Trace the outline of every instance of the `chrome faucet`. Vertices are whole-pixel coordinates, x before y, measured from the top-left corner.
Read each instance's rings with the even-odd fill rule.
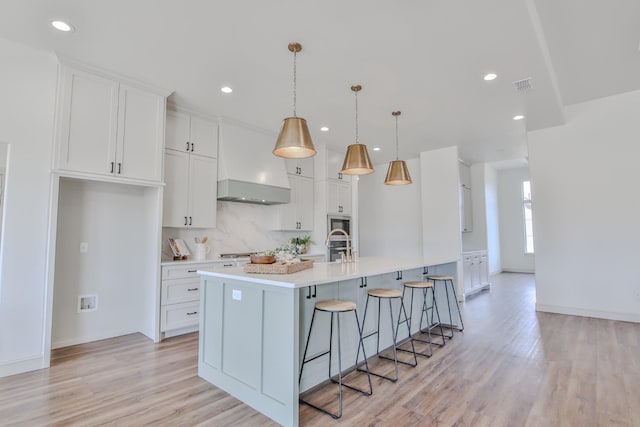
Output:
[[[346,239],[346,262],[351,262],[352,258],[352,256],[350,244],[350,239],[349,234],[345,231],[341,229],[334,229],[329,232],[325,244],[328,248],[330,244],[330,239],[333,234],[337,233],[341,233],[345,235]],[[342,262],[345,262],[345,259],[343,259]]]

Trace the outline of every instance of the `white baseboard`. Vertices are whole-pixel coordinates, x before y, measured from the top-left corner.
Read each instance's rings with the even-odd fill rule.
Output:
[[[44,363],[44,359],[42,355],[38,355],[21,359],[9,361],[4,361],[0,362],[0,377],[3,377],[40,369],[45,368]]]
[[[142,332],[135,330],[116,330],[114,331],[108,331],[97,334],[90,335],[81,337],[77,337],[54,341],[53,340],[51,348],[54,349],[66,347],[74,345],[81,344],[125,335]]]
[[[532,269],[528,269],[508,268],[503,268],[501,272],[506,273],[525,273],[534,274],[536,270]]]
[[[579,316],[629,322],[640,323],[640,314],[636,313],[630,313],[608,312],[604,311],[560,306],[541,304],[536,303],[536,311],[553,313]]]
[[[189,327],[178,329],[168,331],[164,332],[164,339],[189,333],[195,332],[199,330],[199,325],[195,325]]]

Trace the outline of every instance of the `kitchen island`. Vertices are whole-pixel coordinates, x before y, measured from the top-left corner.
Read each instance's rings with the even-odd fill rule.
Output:
[[[287,275],[245,273],[242,267],[199,271],[202,283],[201,290],[199,360],[198,367],[200,376],[281,424],[288,426],[298,426],[298,393],[327,380],[328,357],[323,357],[305,366],[305,374],[299,386],[298,381],[299,368],[314,305],[317,301],[327,299],[344,299],[356,302],[359,318],[362,319],[368,288],[387,288],[402,289],[402,281],[423,280],[424,273],[456,275],[456,260],[435,260],[400,258],[367,257],[352,263],[315,263],[314,268]],[[355,364],[357,345],[357,327],[351,317],[342,322],[343,365],[345,369]],[[310,340],[309,356],[322,352],[328,347],[329,319],[319,317],[314,325],[314,332]],[[377,310],[371,310],[363,327],[366,335],[377,323]],[[390,327],[381,327],[381,349],[392,344]],[[366,343],[366,351],[369,356],[375,353],[375,338]],[[442,323],[450,323],[445,310],[441,309]],[[414,311],[419,313],[421,298],[414,300]],[[383,325],[389,314],[383,310],[381,314]],[[407,336],[406,330],[400,329],[399,339]],[[413,323],[417,328],[420,316],[414,316]],[[399,312],[395,306],[394,317]]]

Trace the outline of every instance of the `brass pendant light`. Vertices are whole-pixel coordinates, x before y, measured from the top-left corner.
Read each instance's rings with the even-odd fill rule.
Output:
[[[359,143],[358,134],[358,107],[357,94],[362,89],[361,85],[355,85],[350,88],[355,94],[355,99],[356,125],[355,129],[356,133],[356,137],[355,144],[349,145],[345,157],[341,173],[348,175],[364,175],[373,173],[374,170],[365,145]]]
[[[391,113],[395,117],[396,125],[395,129],[396,135],[396,160],[390,162],[385,180],[385,185],[404,185],[411,184],[412,182],[407,166],[404,160],[399,160],[398,127],[398,117],[401,113],[399,110]]]
[[[316,153],[305,118],[296,117],[296,63],[297,53],[302,50],[301,43],[293,42],[288,45],[288,50],[294,53],[293,80],[293,117],[285,118],[274,149],[273,154],[280,157],[287,158],[305,158],[314,156]]]

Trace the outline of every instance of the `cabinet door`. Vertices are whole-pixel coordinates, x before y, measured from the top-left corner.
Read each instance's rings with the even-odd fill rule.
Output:
[[[59,134],[57,143],[58,147],[58,156],[57,167],[62,169],[106,175],[112,175],[112,165],[115,169],[115,153],[116,147],[119,85],[114,81],[68,68],[64,70],[62,93],[62,114]]]
[[[279,205],[279,222],[276,227],[277,229],[284,230],[298,230],[297,204],[298,192],[298,177],[295,175],[288,175],[290,190],[290,203]]]
[[[351,182],[351,177],[348,175],[344,175],[341,173],[342,167],[344,161],[345,153],[340,152],[332,150],[327,150],[327,175],[328,179],[337,180],[345,182]]]
[[[190,157],[189,178],[189,225],[193,227],[204,228],[215,228],[216,224],[217,194],[217,159],[192,154]]]
[[[339,207],[339,193],[338,188],[339,184],[337,181],[329,180],[327,182],[327,210],[328,214],[336,214],[341,213]]]
[[[482,254],[484,255],[481,255],[479,261],[480,283],[483,286],[489,283],[489,276],[488,257],[486,254]]]
[[[312,178],[298,177],[295,192],[296,216],[299,223],[299,230],[311,231],[313,228],[314,206],[314,184]]]
[[[471,273],[472,267],[472,256],[465,255],[463,259],[463,281],[464,289],[465,293],[472,289],[471,277],[472,271]]]
[[[189,131],[190,133],[190,116],[183,113],[172,111],[167,111],[166,126],[165,148],[185,152],[190,150]]]
[[[217,158],[218,144],[218,123],[191,116],[190,127],[190,140],[192,153],[205,156]]]
[[[347,215],[351,215],[351,183],[340,183],[338,186],[338,194],[339,206],[342,214]]]
[[[460,206],[461,228],[461,232],[467,232],[472,231],[473,227],[472,208],[471,189],[464,187],[459,187]]]
[[[287,173],[293,175],[302,176],[310,178],[314,178],[314,157],[298,159],[285,159],[285,162]]]
[[[476,288],[481,285],[480,284],[480,258],[478,255],[474,255],[473,258],[471,268],[471,286],[472,288]]]
[[[130,178],[160,181],[162,177],[162,161],[164,141],[165,98],[161,96],[124,85],[120,85],[119,98],[118,125],[118,132],[116,154],[116,175]]]
[[[188,213],[187,214],[189,179],[189,154],[185,152],[180,152],[172,150],[165,150],[164,175],[164,180],[165,184],[163,200],[163,226],[168,227],[182,227],[186,226]]]

